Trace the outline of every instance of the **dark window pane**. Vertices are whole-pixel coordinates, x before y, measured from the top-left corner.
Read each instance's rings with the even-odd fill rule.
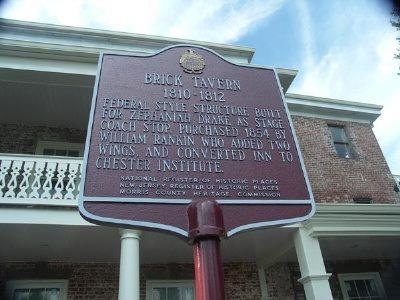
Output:
[[[60,294],[60,289],[58,288],[49,288],[47,289],[46,290],[47,294],[46,296],[46,300],[59,300]]]
[[[166,288],[153,288],[152,295],[152,300],[167,300],[167,295]]]
[[[347,293],[349,297],[356,297],[358,296],[356,288],[354,281],[345,281],[346,289]]]
[[[55,155],[54,152],[56,150],[52,149],[44,149],[43,151],[43,155]]]
[[[13,300],[29,300],[29,289],[15,289],[14,291]]]
[[[31,289],[30,292],[29,296],[29,300],[45,300],[45,295],[46,293],[44,288],[34,288],[36,289]]]
[[[376,286],[373,280],[369,279],[371,280],[366,280],[366,284],[368,291],[371,297],[372,296],[379,296],[379,294]]]
[[[180,300],[180,296],[179,289],[176,287],[172,287],[167,289],[167,299],[170,300]]]
[[[66,156],[67,155],[67,151],[65,150],[58,149],[55,151],[57,157],[58,156]]]
[[[355,282],[358,293],[360,297],[364,297],[368,296],[367,288],[365,284],[365,281],[363,280],[356,280]]]
[[[75,150],[69,150],[68,152],[68,156],[71,157],[78,157],[79,155],[79,151]]]
[[[351,157],[350,152],[349,146],[346,144],[337,144],[335,143],[334,145],[337,153],[339,157],[345,158],[349,158]]]
[[[364,197],[360,197],[358,198],[353,198],[354,203],[361,204],[370,204],[372,203],[372,199],[370,198]]]
[[[187,300],[194,300],[194,289],[192,287],[188,287],[186,288],[181,288],[180,290],[182,294],[182,299]]]
[[[329,126],[332,136],[334,142],[347,142],[347,139],[344,128],[343,127],[333,126]]]

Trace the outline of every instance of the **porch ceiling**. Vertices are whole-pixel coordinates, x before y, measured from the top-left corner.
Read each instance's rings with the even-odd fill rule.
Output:
[[[386,258],[400,259],[400,236],[383,236],[379,237],[375,236],[363,236],[359,237],[333,237],[319,238],[320,245],[324,260],[342,260],[365,259],[388,259]]]
[[[0,119],[2,123],[34,125],[38,126],[43,125],[47,126],[85,129],[87,125],[94,82],[94,77],[83,75],[28,71],[24,70],[0,69],[0,96],[1,102]]]
[[[77,262],[119,262],[120,245],[118,229],[109,227],[93,226],[30,225],[26,224],[1,224],[0,229],[0,240],[3,244],[0,248],[0,261],[54,261]],[[241,261],[259,262],[265,265],[270,265],[276,262],[291,261],[296,263],[297,259],[292,239],[294,227],[285,227],[260,230],[239,234],[227,240],[222,240],[221,247],[224,262]],[[319,238],[320,245],[324,260],[333,261],[368,259],[400,259],[400,237],[393,236],[387,237],[333,237]],[[186,242],[177,237],[162,233],[145,231],[143,234],[140,245],[140,262],[150,264],[155,263],[192,262],[192,249]]]
[[[44,225],[10,224],[1,224],[0,229],[0,240],[3,244],[0,248],[0,261],[55,261],[78,262],[119,262],[120,244],[118,230],[115,228],[95,226],[66,226]],[[290,243],[293,228],[273,228],[266,230],[260,230],[239,234],[221,243],[223,260],[227,262],[232,261],[257,261],[264,255],[272,255],[275,251],[277,245]],[[192,249],[186,242],[175,236],[154,232],[144,232],[140,244],[140,255],[141,263],[157,263],[192,262]]]

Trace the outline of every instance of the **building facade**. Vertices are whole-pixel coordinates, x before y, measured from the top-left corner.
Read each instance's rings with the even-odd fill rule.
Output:
[[[191,246],[179,238],[162,233],[146,231],[140,232],[93,225],[81,219],[77,207],[83,150],[99,51],[116,51],[122,53],[148,54],[175,44],[196,44],[210,48],[232,62],[249,65],[255,50],[250,48],[88,29],[66,27],[7,20],[0,21],[0,299],[117,299],[119,283],[125,264],[120,264],[121,242],[131,239],[140,245],[139,299],[193,299],[193,270]],[[226,299],[400,299],[400,214],[399,177],[392,175],[372,130],[374,121],[379,117],[382,107],[377,105],[286,93],[297,72],[293,70],[276,69],[294,125],[317,206],[316,214],[306,222],[242,233],[222,242]]]

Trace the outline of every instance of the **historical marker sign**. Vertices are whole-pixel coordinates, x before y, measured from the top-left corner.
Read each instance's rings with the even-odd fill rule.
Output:
[[[276,73],[273,69],[239,65],[227,61],[211,50],[196,46],[178,45],[148,56],[101,54],[88,129],[79,208],[82,215],[89,220],[96,222],[167,230],[187,236],[187,207],[190,202],[205,199],[215,199],[221,205],[228,236],[243,230],[304,220],[314,213],[313,199],[291,123],[279,86]]]

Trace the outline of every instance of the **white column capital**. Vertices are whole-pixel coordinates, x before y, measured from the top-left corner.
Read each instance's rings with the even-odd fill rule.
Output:
[[[140,240],[142,233],[140,230],[126,229],[119,229],[119,232],[121,240],[127,238],[131,238]]]
[[[332,274],[330,273],[326,273],[328,274],[311,275],[308,275],[301,278],[297,280],[299,282],[303,284],[310,283],[308,282],[319,280],[328,280],[331,276]]]

